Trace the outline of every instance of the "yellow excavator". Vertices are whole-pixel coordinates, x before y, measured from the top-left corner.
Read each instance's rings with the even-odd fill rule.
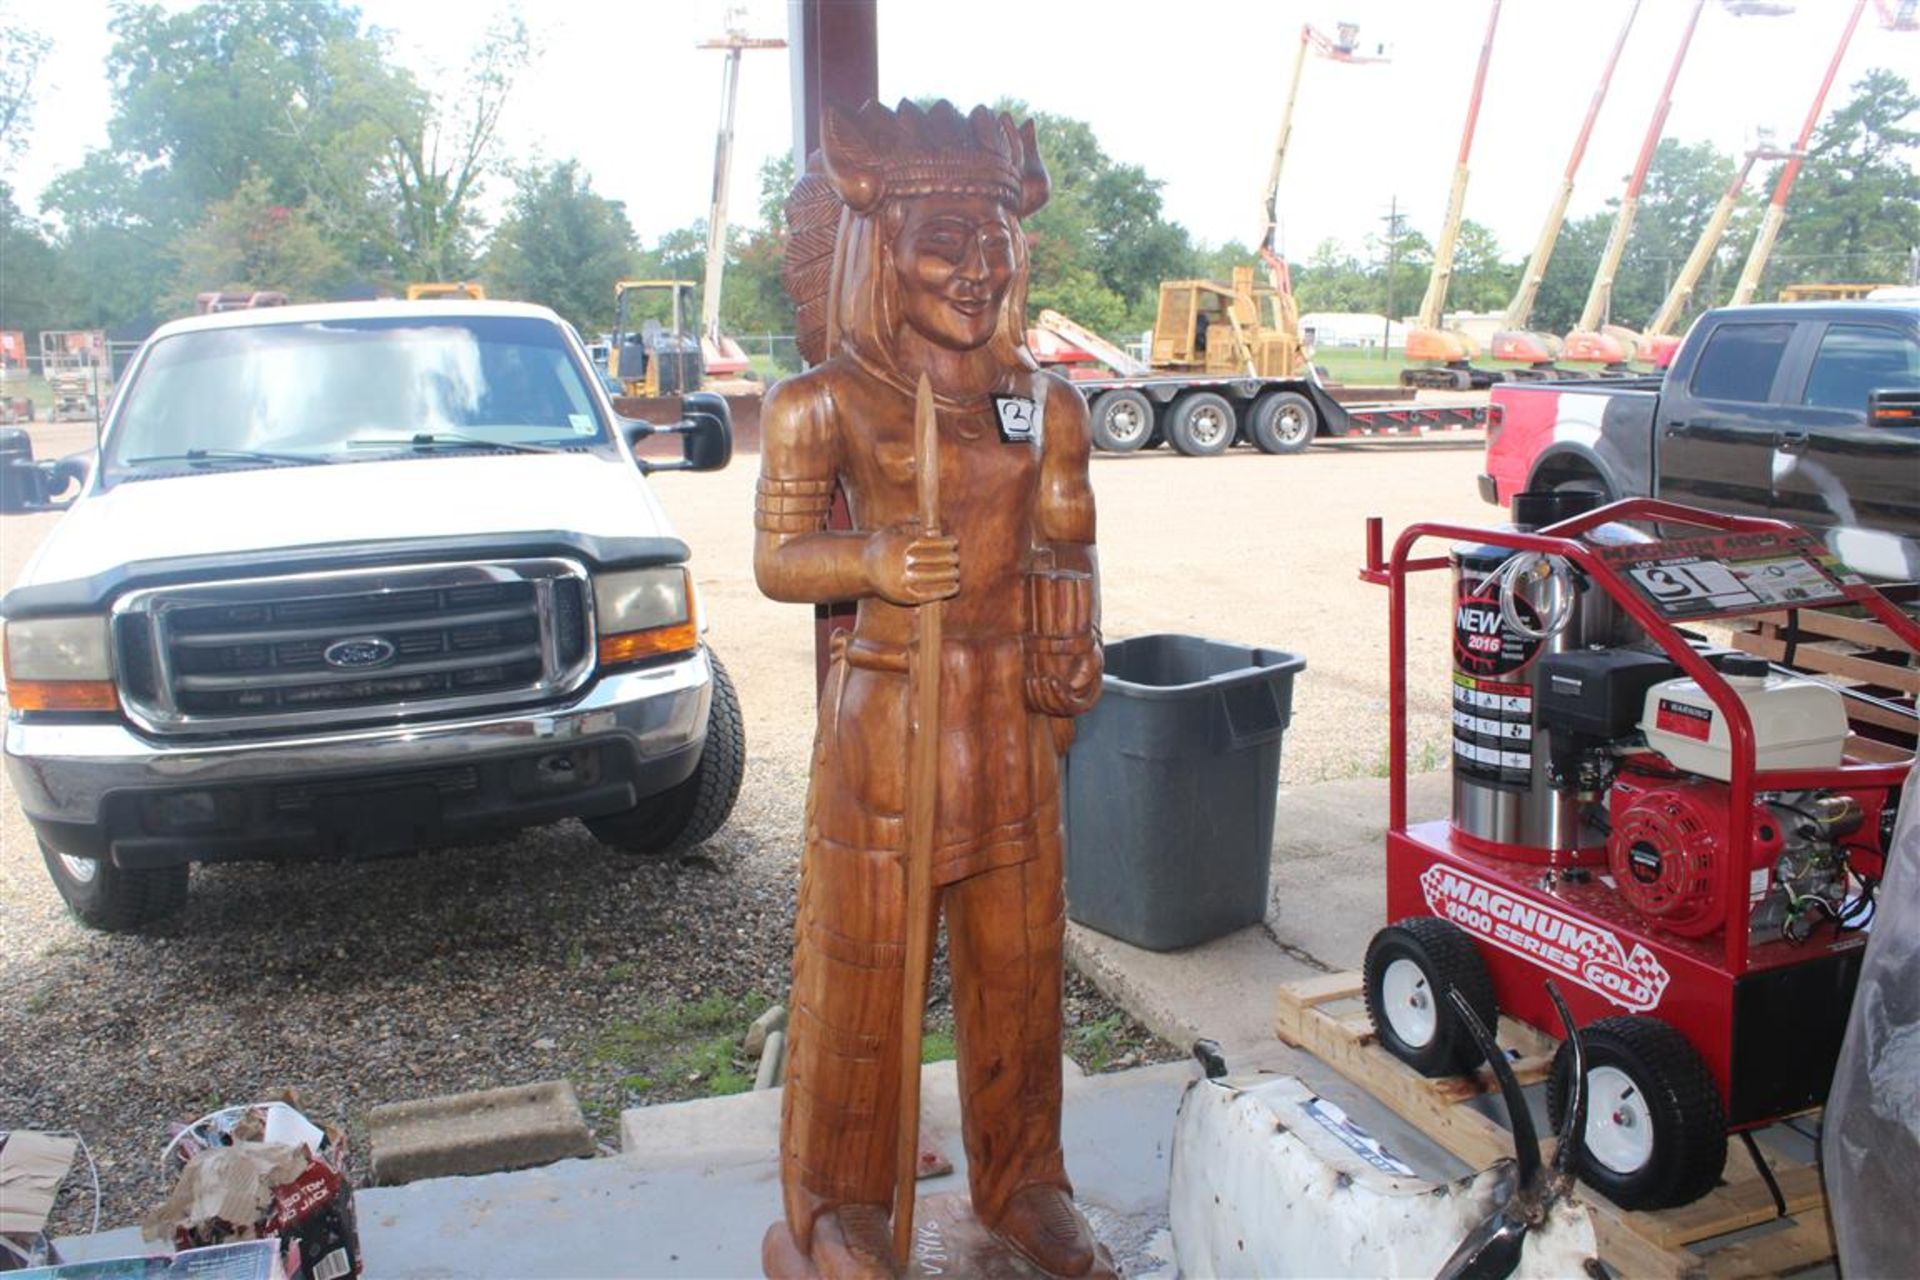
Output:
[[[486,300],[488,295],[482,283],[469,281],[450,282],[416,282],[407,284],[406,296],[408,301],[453,299]]]
[[[616,312],[608,359],[608,372],[622,383],[624,394],[630,397],[676,396],[699,390],[705,379],[705,364],[699,337],[686,331],[685,320],[689,314],[694,282],[670,280],[620,280],[615,285]],[[639,318],[644,296],[659,293],[668,295],[668,320],[664,323],[657,317]]]

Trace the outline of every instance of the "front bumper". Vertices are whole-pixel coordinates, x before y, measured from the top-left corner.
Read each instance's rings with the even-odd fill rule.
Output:
[[[713,670],[704,650],[682,660],[600,678],[570,703],[453,720],[278,739],[184,744],[155,741],[122,724],[51,723],[12,718],[5,736],[6,768],[23,810],[41,839],[57,851],[137,868],[202,861],[376,856],[489,831],[619,812],[690,777],[704,746]]]

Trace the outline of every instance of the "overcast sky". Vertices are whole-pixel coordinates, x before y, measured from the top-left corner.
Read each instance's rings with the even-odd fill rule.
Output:
[[[1358,248],[1396,197],[1415,227],[1432,235],[1443,210],[1489,6],[1488,0],[1073,0],[879,0],[881,96],[940,95],[963,107],[1005,95],[1091,124],[1109,154],[1161,181],[1166,212],[1204,242],[1252,241],[1301,23],[1359,22],[1363,46],[1385,42],[1390,61],[1371,66],[1309,61],[1282,188],[1284,245],[1297,258],[1330,236]],[[625,4],[527,3],[524,11],[540,57],[513,94],[501,132],[511,156],[578,157],[600,193],[622,200],[645,241],[706,216],[724,55],[694,48],[727,28],[727,0],[644,0]],[[1500,19],[1472,160],[1466,215],[1492,227],[1511,256],[1530,248],[1629,0],[1506,0]],[[1852,6],[1849,0],[1801,0],[1786,17],[1741,17],[1709,2],[1676,91],[1665,135],[1739,151],[1762,124],[1789,141],[1797,132]],[[24,207],[33,207],[45,182],[104,141],[110,102],[103,66],[110,46],[104,0],[64,0],[56,7],[0,0],[0,15],[30,17],[56,42],[42,77],[34,135],[11,176]],[[1639,149],[1692,0],[1644,0],[1578,181],[1572,214],[1591,212],[1618,193]],[[365,0],[365,19],[390,33],[396,57],[438,88],[457,85],[460,55],[486,27],[492,8],[449,0]],[[759,163],[792,144],[788,54],[775,50],[744,55],[731,202],[736,222],[756,218]],[[1920,80],[1920,34],[1882,30],[1870,4],[1826,108],[1846,100],[1846,85],[1874,66]],[[749,0],[743,25],[752,35],[785,36],[785,0]]]

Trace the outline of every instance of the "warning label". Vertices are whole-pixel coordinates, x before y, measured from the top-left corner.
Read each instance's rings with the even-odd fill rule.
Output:
[[[1704,742],[1709,740],[1713,718],[1713,710],[1661,698],[1656,711],[1656,729]]]
[[[1530,778],[1534,735],[1533,714],[1534,701],[1532,687],[1523,683],[1486,680],[1455,673],[1452,711],[1454,764],[1457,771],[1483,781],[1525,786]]]

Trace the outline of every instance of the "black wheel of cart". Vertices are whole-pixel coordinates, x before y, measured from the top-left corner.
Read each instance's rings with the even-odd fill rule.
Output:
[[[1312,443],[1318,427],[1318,414],[1310,400],[1299,393],[1275,390],[1263,395],[1253,404],[1250,421],[1250,433],[1257,447],[1267,454],[1282,455],[1303,451]]]
[[[1471,1071],[1484,1060],[1471,1033],[1446,994],[1457,988],[1489,1031],[1497,1028],[1498,1011],[1490,976],[1471,938],[1456,925],[1434,917],[1410,917],[1377,932],[1368,947],[1363,968],[1365,1006],[1382,1047],[1426,1076],[1440,1076]]]
[[[1168,411],[1166,434],[1173,447],[1184,455],[1198,457],[1215,455],[1226,451],[1234,442],[1238,430],[1237,416],[1231,402],[1215,392],[1189,391],[1174,400]]]
[[[1147,396],[1132,388],[1118,388],[1099,394],[1090,408],[1090,427],[1093,444],[1102,450],[1120,453],[1133,452],[1147,445],[1154,431],[1154,406]]]
[[[1580,1161],[1582,1178],[1624,1209],[1657,1209],[1689,1204],[1716,1186],[1724,1169],[1727,1144],[1725,1112],[1717,1088],[1696,1050],[1669,1023],[1644,1015],[1625,1015],[1598,1020],[1581,1030],[1587,1074],[1587,1118]],[[1548,1113],[1556,1130],[1564,1117],[1572,1067],[1570,1053],[1564,1043],[1555,1056],[1547,1088]]]

